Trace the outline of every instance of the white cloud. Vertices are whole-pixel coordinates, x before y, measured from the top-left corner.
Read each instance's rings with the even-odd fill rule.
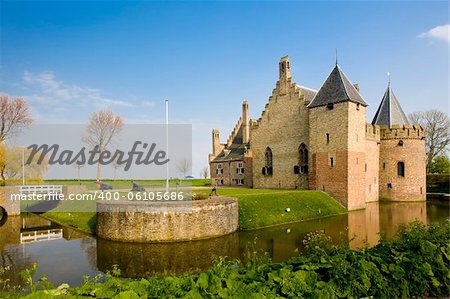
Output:
[[[156,104],[155,102],[151,101],[142,101],[141,104],[142,107],[145,107],[150,108],[155,106]]]
[[[427,38],[436,39],[444,41],[448,43],[450,43],[450,24],[445,24],[447,25],[438,26],[433,28],[426,32],[422,33],[417,37],[421,38]]]
[[[135,107],[132,103],[121,100],[110,99],[110,98],[104,96],[102,90],[87,87],[83,87],[73,84],[69,84],[57,79],[54,73],[50,71],[46,71],[39,73],[33,73],[28,71],[24,71],[23,79],[26,85],[25,88],[33,90],[33,94],[26,97],[29,99],[37,103],[45,105],[53,105],[57,107],[50,108],[59,109],[69,102],[72,105],[78,105],[82,106],[91,105],[97,106],[97,108],[108,107]]]

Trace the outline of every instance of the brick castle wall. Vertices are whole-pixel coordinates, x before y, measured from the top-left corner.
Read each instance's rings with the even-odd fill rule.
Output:
[[[422,201],[426,199],[426,163],[425,142],[424,138],[425,134],[424,130],[418,126],[405,126],[405,127],[382,128],[381,132],[380,163],[380,198],[385,200],[406,201]],[[398,166],[399,161],[404,163],[404,176],[399,175]]]
[[[351,102],[336,103],[332,110],[324,106],[310,109],[310,150],[313,163],[310,175],[310,189],[323,190],[334,197],[350,210],[364,208],[365,202],[365,151],[366,147],[365,130],[365,107],[357,105]]]

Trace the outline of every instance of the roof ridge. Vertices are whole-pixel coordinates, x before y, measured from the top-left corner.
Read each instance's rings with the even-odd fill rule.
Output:
[[[409,120],[406,114],[405,114],[390,85],[386,89],[380,104],[379,105],[371,124],[386,125],[390,127],[393,125],[401,125],[410,124]]]
[[[336,66],[338,70],[338,75],[339,73],[340,80],[344,88],[344,90],[347,96],[348,100],[351,100],[350,96],[347,89],[346,85],[343,79],[343,76],[345,76],[345,74],[343,74],[343,72],[337,63],[336,62]]]
[[[333,68],[330,73],[321,86],[319,90],[312,100],[308,106],[308,108],[313,108],[323,106],[330,104],[339,103],[349,101],[366,106],[367,104],[343,71],[337,63]]]

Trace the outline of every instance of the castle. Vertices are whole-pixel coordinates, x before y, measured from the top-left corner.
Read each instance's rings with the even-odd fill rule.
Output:
[[[291,67],[289,57],[285,56],[279,61],[279,79],[259,119],[249,119],[249,104],[245,100],[242,105],[242,115],[230,135],[226,143],[221,143],[218,129],[212,131],[212,152],[209,156],[211,178],[213,184],[228,186],[243,186],[257,188],[272,188],[321,190],[331,195],[349,210],[365,208],[365,203],[381,199],[397,201],[422,201],[426,198],[425,133],[421,126],[410,124],[389,84],[386,90],[372,122],[366,124],[366,103],[360,94],[358,84],[352,84],[337,63],[318,91],[296,84],[291,77]]]

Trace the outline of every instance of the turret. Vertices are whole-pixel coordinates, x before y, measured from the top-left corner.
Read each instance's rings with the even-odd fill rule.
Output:
[[[250,140],[249,141],[250,137],[249,110],[249,106],[248,101],[244,100],[242,104],[242,118],[243,138],[243,144],[248,144]]]
[[[215,157],[223,150],[224,146],[224,145],[220,143],[220,134],[218,129],[213,129],[212,134],[212,157]]]
[[[283,57],[282,57],[279,63],[279,80],[278,82],[280,90],[280,94],[285,94],[287,91],[291,81],[291,77],[290,64],[289,56],[285,56]]]
[[[401,107],[389,83],[372,122],[372,124],[380,126],[381,143],[380,150],[380,164],[379,168],[380,176],[380,198],[385,200],[406,201],[421,201],[426,199],[426,162],[425,139],[425,131],[421,126],[410,124],[409,120]]]

